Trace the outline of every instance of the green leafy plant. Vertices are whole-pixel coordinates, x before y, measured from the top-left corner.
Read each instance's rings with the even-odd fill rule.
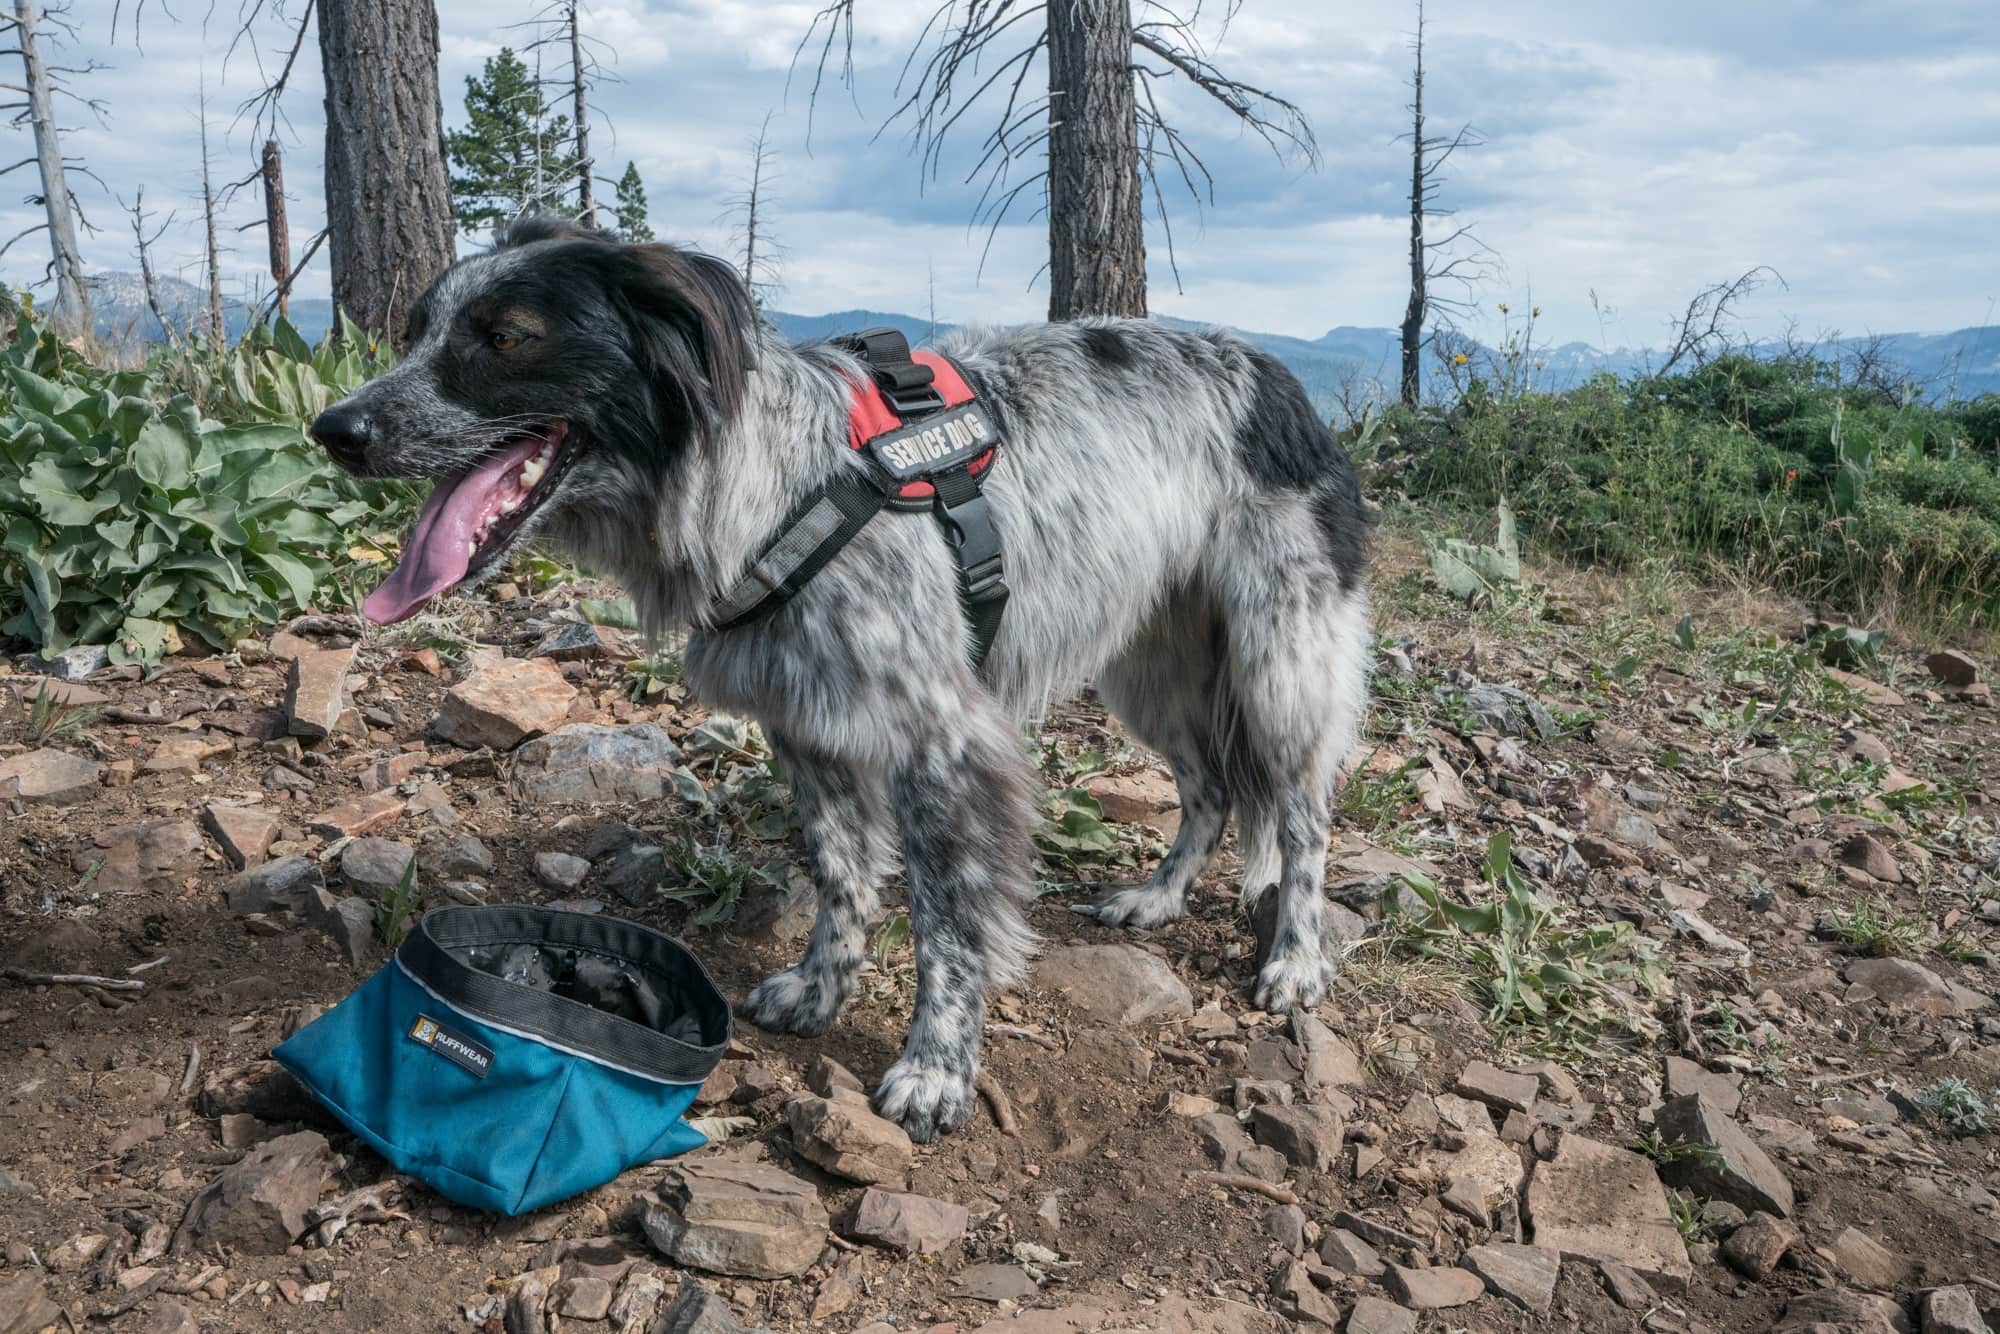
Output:
[[[397,884],[387,889],[374,907],[373,924],[377,935],[390,950],[396,950],[408,935],[412,919],[421,909],[423,896],[416,880],[416,866],[413,858]]]
[[[776,890],[780,885],[768,869],[743,857],[732,848],[721,844],[702,845],[691,835],[683,835],[665,849],[667,861],[680,883],[661,886],[661,898],[694,909],[686,923],[693,928],[715,925],[733,920],[745,892],[755,889]]]
[[[1393,947],[1449,963],[1485,1002],[1488,1021],[1557,1050],[1595,1052],[1604,1049],[1607,1029],[1635,1038],[1655,1036],[1660,1026],[1637,993],[1652,997],[1662,985],[1665,966],[1657,947],[1622,921],[1575,926],[1537,898],[1512,860],[1510,836],[1503,832],[1489,839],[1484,872],[1494,898],[1480,905],[1455,902],[1428,878],[1405,875],[1384,893],[1387,933]]]
[[[1505,585],[1518,584],[1521,578],[1520,556],[1514,513],[1503,494],[1496,503],[1497,534],[1493,546],[1482,545],[1455,538],[1447,538],[1433,546],[1429,554],[1430,568],[1440,587],[1454,598],[1468,601],[1483,594],[1490,597]]]
[[[1135,867],[1143,857],[1155,856],[1165,851],[1165,842],[1147,826],[1106,822],[1099,802],[1082,788],[1071,787],[1048,793],[1043,822],[1032,836],[1045,861],[1074,870],[1084,867]]]
[[[1964,1079],[1947,1076],[1917,1092],[1914,1100],[1918,1106],[1955,1134],[1963,1136],[1986,1133],[2000,1128],[2000,1088],[1985,1099]]]
[[[1884,898],[1856,899],[1847,910],[1833,909],[1827,915],[1826,930],[1830,936],[1866,955],[1877,956],[1912,957],[1922,952],[1929,933],[1924,921],[1915,915],[1896,912]]]
[[[74,733],[87,725],[101,711],[98,706],[71,705],[60,701],[44,680],[39,686],[30,706],[25,735],[26,743],[32,746],[40,746]]]

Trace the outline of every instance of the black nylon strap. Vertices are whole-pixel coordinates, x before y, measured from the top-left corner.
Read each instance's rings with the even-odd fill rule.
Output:
[[[715,629],[727,629],[761,619],[785,604],[840,552],[886,504],[886,495],[850,468],[797,508],[779,529],[779,535],[751,567],[715,604],[711,612]]]
[[[997,635],[1009,593],[1004,577],[1003,556],[997,532],[978,477],[963,467],[931,478],[935,494],[934,512],[952,549],[957,568],[960,598],[972,631],[971,661],[975,669],[985,662]]]

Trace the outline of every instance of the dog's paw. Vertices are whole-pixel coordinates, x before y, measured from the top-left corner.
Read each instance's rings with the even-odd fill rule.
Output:
[[[1259,1008],[1269,1013],[1288,1013],[1313,1009],[1325,1000],[1338,970],[1333,963],[1316,951],[1312,953],[1272,958],[1260,970],[1253,998]]]
[[[774,1033],[789,1033],[805,1036],[821,1036],[831,1029],[843,1005],[844,997],[837,988],[828,985],[801,967],[793,967],[773,975],[754,988],[739,1008],[739,1013],[758,1027]]]
[[[1185,894],[1175,895],[1156,887],[1150,882],[1120,890],[1087,904],[1071,905],[1079,912],[1105,924],[1133,929],[1143,929],[1161,926],[1184,917],[1187,911]]]
[[[913,1141],[927,1144],[941,1133],[968,1123],[975,1107],[974,1077],[971,1071],[917,1063],[905,1056],[889,1068],[877,1087],[874,1102],[877,1112],[886,1119],[900,1123]]]

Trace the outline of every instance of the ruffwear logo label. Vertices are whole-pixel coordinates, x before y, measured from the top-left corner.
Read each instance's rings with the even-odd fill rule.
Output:
[[[418,1014],[408,1034],[409,1038],[456,1064],[478,1078],[484,1078],[490,1069],[494,1058],[492,1050],[469,1036],[454,1030],[428,1015]]]

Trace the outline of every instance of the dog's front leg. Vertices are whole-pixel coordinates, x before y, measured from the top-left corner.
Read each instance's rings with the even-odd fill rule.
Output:
[[[864,957],[866,925],[876,908],[878,887],[893,862],[892,832],[875,782],[852,765],[773,737],[774,751],[786,775],[801,822],[819,902],[805,957],[795,966],[775,974],[753,989],[741,1008],[744,1016],[765,1030],[815,1036],[828,1032],[851,994]]]
[[[1029,805],[1024,756],[999,710],[977,703],[959,712],[955,727],[932,721],[933,730],[913,748],[893,779],[890,793],[903,841],[909,908],[917,956],[918,986],[912,1025],[901,1058],[883,1075],[874,1100],[882,1115],[901,1122],[912,1138],[922,1143],[966,1122],[972,1115],[988,987],[1018,979],[1032,940],[1020,911],[1028,873]]]

